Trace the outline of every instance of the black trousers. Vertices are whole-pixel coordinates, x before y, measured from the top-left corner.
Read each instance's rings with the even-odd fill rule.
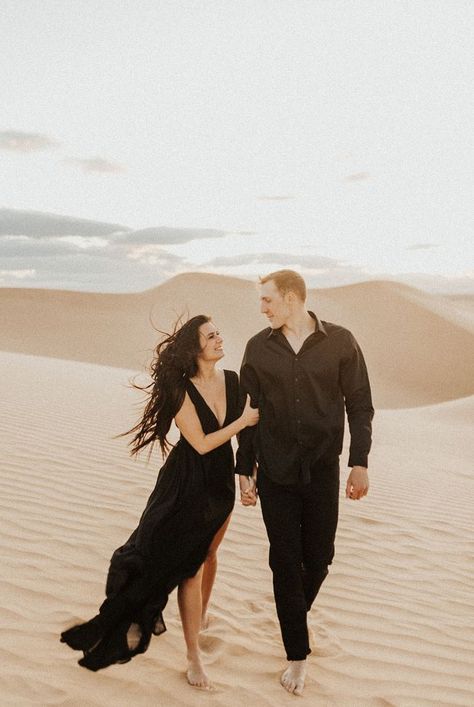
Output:
[[[284,644],[288,660],[303,660],[310,652],[307,624],[307,614],[326,576],[334,555],[334,545],[338,516],[339,478],[339,459],[326,462],[319,462],[311,471],[311,482],[306,484],[281,485],[272,481],[261,467],[258,474],[258,488],[264,520],[270,544],[269,562],[273,575],[274,596]]]

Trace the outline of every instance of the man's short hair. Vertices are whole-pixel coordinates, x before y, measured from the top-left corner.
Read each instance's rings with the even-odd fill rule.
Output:
[[[270,281],[274,282],[276,287],[283,296],[288,292],[294,292],[303,303],[306,299],[306,285],[304,279],[295,271],[287,269],[281,269],[259,278],[259,281],[262,285]]]

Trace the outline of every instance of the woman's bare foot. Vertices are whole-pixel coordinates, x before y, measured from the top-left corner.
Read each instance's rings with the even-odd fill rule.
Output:
[[[303,693],[306,674],[306,660],[301,660],[297,661],[289,661],[289,664],[287,668],[282,674],[280,680],[281,685],[289,692],[301,696]]]
[[[127,634],[127,642],[129,650],[135,650],[138,646],[140,642],[142,636],[142,632],[139,624],[135,623],[132,623],[129,628]]]
[[[200,656],[188,656],[188,668],[186,674],[188,683],[193,686],[205,689],[211,689],[211,683],[205,672],[201,661]]]

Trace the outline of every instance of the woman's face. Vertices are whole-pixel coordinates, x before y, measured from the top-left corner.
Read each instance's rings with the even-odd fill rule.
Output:
[[[199,359],[207,361],[216,361],[224,356],[223,345],[223,340],[217,328],[214,323],[211,321],[204,324],[199,327],[199,336],[201,347],[201,351],[198,355]]]

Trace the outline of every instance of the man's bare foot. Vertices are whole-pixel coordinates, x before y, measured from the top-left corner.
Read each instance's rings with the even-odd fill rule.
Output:
[[[188,668],[186,674],[187,679],[189,684],[193,686],[205,689],[211,689],[211,683],[204,670],[201,660],[199,656],[189,657],[188,655]]]
[[[289,661],[289,664],[287,668],[282,674],[280,680],[281,685],[289,692],[299,696],[303,695],[306,673],[306,660],[301,660],[297,661]]]

